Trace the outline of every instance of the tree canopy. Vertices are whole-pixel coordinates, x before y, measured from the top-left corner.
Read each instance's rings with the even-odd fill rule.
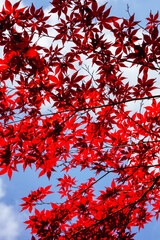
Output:
[[[31,230],[31,239],[51,240],[104,239],[111,240],[134,239],[133,227],[140,229],[155,216],[158,220],[160,208],[160,159],[159,155],[160,147],[160,106],[159,81],[158,76],[160,69],[160,45],[158,12],[154,15],[150,13],[145,27],[135,20],[135,15],[129,15],[128,19],[112,16],[106,2],[101,5],[95,0],[53,0],[51,4],[50,13],[46,14],[42,8],[36,10],[33,4],[29,7],[20,8],[20,1],[12,5],[9,1],[5,0],[5,4],[0,14],[0,43],[2,54],[0,61],[0,131],[1,135],[0,148],[0,175],[7,174],[11,180],[14,171],[18,171],[18,166],[22,164],[24,172],[27,167],[35,166],[39,173],[39,177],[46,175],[49,179],[60,171],[64,173],[55,189],[50,186],[41,187],[22,198],[22,211],[27,209],[30,213],[29,219],[25,222]],[[45,203],[45,197],[54,192],[62,199],[58,202]],[[78,181],[78,177],[84,169],[88,169],[88,181]],[[96,184],[101,183],[102,188],[97,192]],[[70,170],[74,170],[75,176],[70,175]],[[39,205],[44,206],[43,211],[39,210]],[[49,46],[45,44],[45,40],[49,42]]]

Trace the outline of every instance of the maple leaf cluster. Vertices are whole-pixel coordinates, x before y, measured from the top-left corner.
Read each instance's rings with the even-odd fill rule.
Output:
[[[32,214],[26,222],[27,228],[31,228],[31,240],[96,239],[116,240],[121,239],[134,239],[133,227],[143,228],[146,223],[154,216],[158,219],[160,208],[160,160],[159,156],[160,146],[160,119],[159,84],[157,75],[160,69],[160,45],[158,13],[147,18],[147,26],[142,28],[133,14],[129,19],[113,17],[107,4],[99,5],[96,0],[79,1],[75,0],[52,0],[50,13],[46,15],[42,8],[36,10],[33,4],[29,7],[20,8],[20,1],[13,5],[6,0],[0,15],[0,45],[3,50],[3,56],[0,60],[0,131],[1,135],[0,148],[0,174],[8,174],[10,180],[14,171],[18,171],[18,166],[22,164],[24,172],[27,167],[35,166],[40,176],[45,175],[50,179],[60,171],[64,172],[63,177],[57,178],[59,182],[54,190],[62,198],[59,203],[51,202],[47,204],[47,209],[38,210],[39,205],[45,205],[44,199],[47,195],[52,193],[49,186],[32,191],[28,197],[23,197],[22,210],[28,209]],[[78,181],[79,170],[87,169],[88,181]],[[138,71],[137,75],[127,77],[125,73],[131,69]],[[43,44],[43,40],[49,39],[51,43],[47,46]],[[70,170],[75,170],[75,177],[71,177]],[[95,187],[102,182],[100,189]]]

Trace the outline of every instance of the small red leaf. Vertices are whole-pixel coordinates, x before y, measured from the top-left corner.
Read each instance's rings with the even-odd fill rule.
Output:
[[[6,9],[10,11],[11,13],[12,11],[12,5],[9,0],[5,0],[5,5]]]
[[[21,0],[17,2],[13,5],[13,11],[15,11],[18,7],[21,2]]]
[[[7,172],[7,168],[5,168],[0,171],[0,175],[2,175],[6,173]]]

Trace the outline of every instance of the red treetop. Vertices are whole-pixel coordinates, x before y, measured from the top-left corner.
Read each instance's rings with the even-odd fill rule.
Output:
[[[142,28],[132,15],[127,19],[120,18],[110,15],[110,9],[106,3],[99,6],[96,0],[52,0],[50,13],[46,16],[42,8],[36,10],[34,6],[23,8],[19,7],[20,1],[13,5],[7,0],[0,14],[0,44],[3,49],[3,55],[0,61],[0,131],[1,135],[0,148],[0,174],[7,174],[11,180],[13,171],[17,171],[17,166],[22,165],[24,170],[34,165],[39,172],[39,176],[46,175],[49,179],[62,171],[63,176],[58,178],[58,183],[54,190],[60,202],[51,202],[45,205],[44,198],[51,193],[50,186],[33,191],[26,197],[22,198],[22,210],[28,209],[32,214],[26,222],[27,228],[31,228],[32,240],[38,239],[45,240],[73,240],[81,239],[85,240],[102,239],[111,240],[134,239],[133,227],[142,228],[154,215],[158,219],[160,208],[160,160],[159,156],[160,146],[160,122],[159,83],[156,75],[160,69],[160,45],[158,13],[154,16],[151,12],[146,27]],[[79,178],[86,169],[88,180]],[[42,211],[38,210],[39,204],[47,208]]]

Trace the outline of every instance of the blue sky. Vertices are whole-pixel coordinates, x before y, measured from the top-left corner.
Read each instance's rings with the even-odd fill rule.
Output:
[[[0,240],[29,240],[30,238],[29,231],[25,231],[25,224],[22,224],[23,221],[27,220],[27,212],[19,213],[20,209],[19,204],[21,203],[20,199],[30,193],[31,190],[35,190],[42,185],[44,187],[51,184],[55,185],[57,180],[54,175],[49,182],[45,176],[38,178],[38,174],[33,170],[28,169],[24,173],[21,168],[18,173],[14,173],[11,182],[6,175],[0,177],[0,236]],[[143,20],[141,25],[145,24],[145,19],[149,14],[151,9],[155,14],[160,6],[160,2],[157,0],[112,0],[110,1],[108,0],[108,5],[112,5],[112,9],[111,14],[122,17],[129,17],[126,11],[128,3],[130,7],[130,12],[135,14],[137,20]],[[145,225],[143,230],[140,231],[135,238],[137,240],[152,240],[150,239],[159,240],[160,238],[160,222],[153,221],[153,222]],[[48,0],[44,1],[40,0],[24,0],[22,2],[24,6],[28,6],[33,2],[36,8],[42,7],[47,8],[49,4]],[[80,175],[81,178],[88,178],[87,172],[84,172],[83,175]],[[52,202],[56,201],[56,197],[53,193]],[[4,0],[0,4],[1,7]],[[102,0],[98,2],[105,2]],[[75,174],[72,172],[73,176]],[[15,1],[10,2],[16,2]]]

